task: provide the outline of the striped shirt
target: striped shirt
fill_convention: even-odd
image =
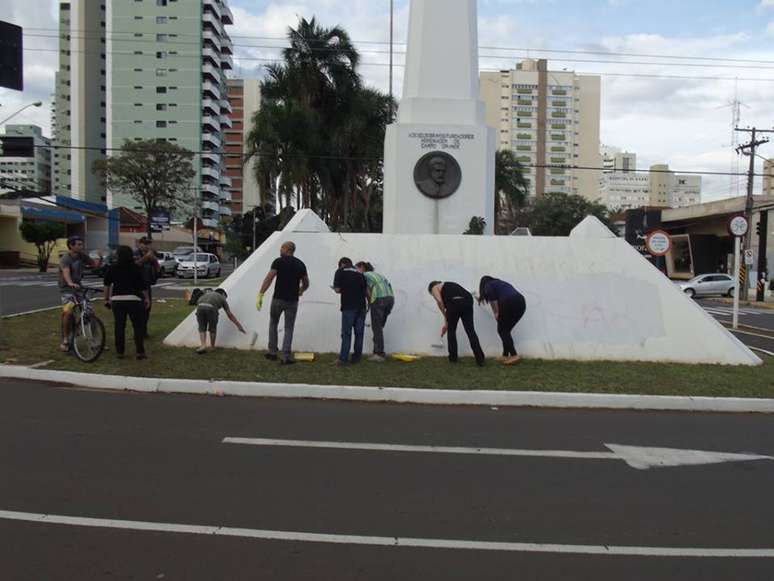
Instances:
[[[371,303],[375,302],[377,299],[389,297],[393,297],[394,293],[390,282],[382,275],[375,272],[366,272],[364,275],[367,282],[369,294],[369,299]]]

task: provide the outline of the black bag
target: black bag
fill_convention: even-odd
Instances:
[[[204,294],[204,292],[199,288],[197,288],[192,291],[189,301],[189,305],[192,306],[196,306],[199,300]]]

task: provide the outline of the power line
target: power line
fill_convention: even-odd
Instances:
[[[685,55],[621,52],[610,50],[554,49],[549,48],[529,47],[494,46],[479,45],[479,50],[498,50],[502,51],[551,53],[562,54],[572,54],[606,56],[620,56],[630,58],[653,58],[683,60],[692,60],[774,65],[774,60],[730,58],[726,57],[705,57]],[[288,42],[288,37],[261,36],[228,34],[231,39],[237,38],[251,40],[259,40]],[[90,29],[69,29],[76,32],[92,33],[96,35],[113,34],[134,34],[136,31],[120,31],[112,30],[109,34],[102,30]],[[389,41],[359,40],[351,40],[353,44],[389,45]],[[59,28],[37,28],[29,27],[24,30],[33,30],[47,32],[60,32]],[[197,37],[200,35],[193,33],[177,33],[181,36]],[[395,45],[407,46],[406,42],[396,42]]]
[[[273,159],[289,158],[294,159],[315,159],[339,161],[383,161],[383,157],[349,156],[329,155],[293,154],[282,155],[257,153],[252,156],[243,154],[227,153],[220,151],[188,151],[194,155],[217,155],[223,158],[238,158],[244,160],[254,157]],[[747,172],[738,173],[732,172],[703,171],[670,169],[664,170],[640,169],[631,169],[630,172],[641,173],[722,176],[748,176]],[[534,164],[520,162],[522,167],[537,169],[556,169],[590,171],[605,171],[605,167],[586,166],[555,164]],[[53,149],[82,150],[90,150],[104,152],[123,152],[128,151],[122,148],[78,146],[35,145],[34,148]],[[155,152],[151,149],[142,149],[143,152]],[[768,174],[754,174],[758,177],[764,177]],[[165,150],[157,151],[166,153]]]

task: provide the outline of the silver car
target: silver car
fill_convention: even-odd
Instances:
[[[717,295],[730,297],[734,296],[735,280],[732,276],[725,274],[704,274],[696,277],[686,282],[681,282],[677,283],[681,290],[690,297]]]
[[[155,253],[160,265],[161,275],[174,275],[178,265],[178,263],[171,252],[156,251]]]
[[[194,253],[178,262],[177,273],[178,278],[193,278],[195,270],[197,276],[202,278],[219,277],[222,269],[218,257],[212,254],[206,253],[200,253],[196,252],[196,263],[194,263]]]

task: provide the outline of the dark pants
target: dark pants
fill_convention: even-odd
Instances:
[[[512,330],[525,314],[526,308],[524,296],[518,295],[505,300],[499,304],[499,308],[498,325],[497,330],[503,344],[503,356],[508,357],[517,355],[512,335]]]
[[[394,306],[394,297],[384,297],[378,299],[372,304],[370,309],[371,317],[371,325],[373,333],[374,349],[374,354],[385,357],[384,337],[383,330],[386,325],[387,320]]]
[[[144,308],[144,321],[145,335],[147,338],[148,334],[149,324],[152,306],[153,302],[152,291],[152,285],[148,284],[148,295],[149,299],[147,308]]]
[[[278,326],[280,317],[284,314],[283,358],[287,361],[292,360],[292,344],[294,332],[294,327],[298,309],[299,303],[277,299],[273,299],[271,304],[270,313],[269,338],[268,351],[270,355],[277,355],[278,351]]]
[[[352,339],[352,331],[354,328],[354,349],[352,355],[352,362],[357,363],[362,357],[365,323],[365,318],[366,312],[364,308],[357,310],[346,310],[342,311],[341,347],[339,357],[340,361],[345,363],[349,360],[349,356]]]
[[[126,324],[127,316],[131,321],[133,330],[136,354],[145,354],[144,341],[146,332],[145,323],[145,309],[142,301],[116,301],[111,303],[114,318],[115,334],[115,344],[117,354],[122,355],[125,353],[125,344]]]
[[[477,364],[480,366],[484,365],[485,357],[474,327],[473,302],[473,297],[451,300],[450,304],[446,305],[446,309],[448,332],[448,342],[449,360],[455,363],[458,359],[458,347],[456,335],[456,331],[458,323],[461,319]]]

